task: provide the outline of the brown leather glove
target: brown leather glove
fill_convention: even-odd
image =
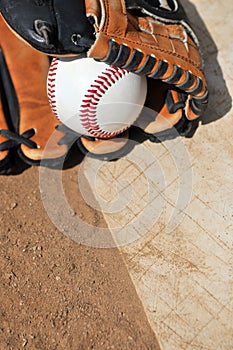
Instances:
[[[9,148],[7,142],[8,144],[8,139],[5,133],[9,131],[7,122],[4,111],[2,100],[2,85],[0,81],[1,90],[0,111],[0,174],[6,174],[10,172],[12,166],[11,162],[11,158]],[[1,49],[0,52],[0,64],[2,67],[3,54]]]
[[[207,104],[208,93],[200,54],[198,41],[179,0],[70,0],[66,1],[58,0],[37,1],[23,0],[19,1],[11,0],[0,0],[1,12],[11,28],[26,41],[38,50],[54,56],[71,55],[87,52],[88,56],[112,65],[123,67],[127,70],[153,78],[172,85],[174,89],[183,92],[187,97],[184,111],[186,116],[190,120],[198,118]]]
[[[30,165],[38,165],[43,158],[44,163],[52,165],[60,162],[66,156],[68,149],[65,139],[65,131],[61,131],[58,126],[60,123],[52,112],[48,102],[46,88],[46,81],[50,63],[48,57],[26,45],[13,34],[0,15],[0,82],[2,102],[3,108],[0,108],[0,172],[2,167],[4,172],[6,168],[5,160],[12,149],[16,149],[23,160]],[[50,140],[50,144],[46,143]]]
[[[112,1],[104,0],[85,0],[87,15],[93,22],[96,33],[96,38],[95,42],[88,51],[88,56],[107,63],[111,65],[119,66],[139,74],[146,75],[151,78],[160,80],[165,83],[170,84],[172,89],[182,92],[187,98],[184,110],[187,119],[193,120],[199,117],[207,103],[208,94],[206,80],[203,71],[202,60],[200,55],[198,41],[188,22],[187,18],[181,5],[177,0],[164,1],[154,0],[116,0]]]

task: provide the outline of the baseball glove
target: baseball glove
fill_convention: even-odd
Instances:
[[[17,38],[9,29],[0,14],[0,124],[0,173],[7,173],[12,170],[12,164],[17,154],[26,163],[30,165],[40,165],[42,158],[45,165],[52,166],[60,165],[66,156],[68,151],[68,138],[66,130],[59,122],[51,110],[48,102],[46,88],[46,82],[49,65],[49,60],[48,56],[34,50]]]
[[[158,79],[167,84],[171,84],[175,88],[187,96],[187,102],[185,107],[186,117],[190,120],[198,118],[206,105],[208,95],[205,76],[204,76],[201,56],[199,52],[199,46],[197,38],[188,22],[186,15],[180,3],[176,0],[163,1],[159,0],[115,0],[112,2],[105,0],[86,0],[86,6],[87,16],[92,19],[96,33],[96,38],[95,42],[88,51],[88,56],[107,63],[111,65],[119,66],[139,74],[146,75],[151,78]]]
[[[86,52],[88,56],[111,65],[119,66],[139,74],[146,75],[150,78],[158,79],[181,92],[186,96],[185,115],[190,120],[194,120],[200,116],[207,103],[208,94],[206,80],[204,75],[198,40],[190,25],[184,10],[179,0],[84,0],[80,1],[74,0],[47,0],[34,1],[26,0],[17,1],[13,0],[0,0],[0,8],[3,15],[14,31],[35,48],[48,54],[57,56],[64,55],[75,55]]]
[[[148,135],[152,135],[175,126],[181,134],[188,136],[192,134],[203,111],[207,104],[208,94],[206,79],[203,70],[203,64],[199,48],[198,40],[181,5],[179,0],[68,0],[39,0],[34,1],[26,0],[0,0],[0,9],[5,19],[13,30],[33,47],[51,56],[62,56],[83,54],[98,61],[124,68],[134,73],[147,76],[148,80],[148,94],[145,106],[156,112],[138,120],[136,125]]]

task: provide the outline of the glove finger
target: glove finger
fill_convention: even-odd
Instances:
[[[0,15],[0,44],[4,52],[5,57],[12,80],[16,92],[19,105],[19,113],[10,113],[11,123],[14,127],[14,139],[26,157],[34,161],[41,160],[45,147],[51,135],[54,134],[53,143],[49,149],[46,156],[49,158],[58,158],[63,156],[67,151],[67,146],[59,146],[58,142],[64,135],[55,129],[59,122],[51,110],[48,101],[46,89],[46,82],[49,65],[49,58],[45,55],[32,49],[17,38],[9,29]],[[6,83],[4,88],[7,89]]]
[[[181,120],[186,103],[187,97],[186,95],[173,89],[172,87],[158,80],[148,78],[148,89],[147,98],[145,103],[145,107],[140,116],[136,122],[136,126],[140,127],[142,129],[146,132],[150,134],[154,134],[171,128],[175,125]]]
[[[114,1],[114,5],[106,0],[100,0],[101,6],[101,16],[103,17],[96,22],[95,27],[97,33],[95,43],[88,52],[88,56],[109,64],[118,66],[139,74],[146,75],[154,79],[159,79],[178,88],[184,92],[191,96],[189,108],[193,110],[188,113],[192,119],[199,117],[207,102],[207,86],[205,77],[203,71],[202,60],[194,33],[184,21],[175,21],[175,16],[171,22],[170,18],[164,19],[163,17],[155,20],[152,16],[146,16],[139,11],[137,15],[127,12],[124,0],[118,0]],[[90,12],[92,7],[87,5],[89,9],[88,16],[92,15]],[[95,19],[99,12],[95,12],[92,17]],[[86,0],[86,4],[92,3],[94,0]],[[118,20],[122,18],[121,22]]]

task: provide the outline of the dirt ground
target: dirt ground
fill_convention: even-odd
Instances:
[[[211,350],[215,348],[225,350],[232,348],[232,248],[231,242],[232,224],[232,85],[232,44],[226,35],[232,24],[230,7],[232,3],[214,0],[209,1],[207,12],[206,4],[199,0],[183,1],[200,39],[205,62],[210,94],[209,105],[201,126],[193,138],[184,141],[190,155],[193,174],[192,196],[183,221],[175,234],[166,237],[159,220],[148,235],[139,242],[121,249],[114,248],[108,249],[89,247],[72,240],[55,228],[44,207],[39,182],[40,167],[24,167],[20,161],[14,175],[0,177],[0,350],[38,349],[43,350],[115,349],[162,350]],[[63,188],[72,210],[94,227],[110,227],[108,220],[116,218],[108,217],[86,202],[81,195],[76,177],[83,161],[75,150],[71,155],[69,167],[63,171]],[[168,197],[164,212],[164,223],[175,198],[176,183],[168,156],[161,147],[156,147],[154,160],[160,152],[164,172],[171,184],[168,188]],[[114,172],[107,178],[103,170],[102,175],[104,181],[114,178]],[[136,196],[135,209],[139,208]],[[145,188],[140,183],[140,191]]]
[[[15,176],[0,176],[1,203],[0,248],[1,281],[0,288],[0,349],[41,349],[158,349],[156,338],[149,325],[125,266],[123,259],[117,249],[96,249],[83,246],[68,239],[57,230],[50,221],[43,207],[39,191],[38,174],[38,168],[30,168]],[[86,205],[77,194],[75,202],[80,212],[85,213],[85,218],[94,225],[105,225],[101,216]],[[64,187],[69,186],[76,174],[78,166],[65,172],[64,181]]]

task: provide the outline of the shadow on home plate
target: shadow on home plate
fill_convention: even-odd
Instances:
[[[213,122],[225,116],[230,110],[232,106],[232,99],[227,87],[223,74],[222,69],[218,61],[218,49],[215,43],[213,38],[207,28],[204,22],[197,11],[196,7],[190,2],[186,0],[181,0],[182,4],[185,9],[190,21],[192,27],[196,33],[200,44],[200,50],[201,50],[204,62],[204,69],[207,80],[208,87],[209,93],[209,100],[207,108],[203,115],[201,119],[203,124],[208,124]],[[208,11],[208,6],[212,5],[206,3],[206,11]]]
[[[183,219],[185,208],[189,205],[192,192],[192,166],[188,151],[178,133],[174,127],[170,131],[171,138],[156,146],[153,142],[142,142],[146,140],[129,139],[128,141],[131,146],[131,151],[117,160],[105,162],[86,155],[81,163],[77,168],[77,181],[73,182],[72,193],[68,193],[63,183],[63,163],[60,164],[60,169],[55,170],[40,166],[40,188],[44,207],[53,224],[64,234],[71,239],[85,245],[101,248],[109,248],[127,245],[147,234],[159,219],[167,204],[167,189],[172,182],[177,181],[176,198],[176,203],[166,225],[165,233],[170,233]],[[108,216],[111,223],[108,228],[90,225],[84,217],[72,210],[69,200],[69,195],[73,195],[78,188],[79,194],[90,207]],[[171,179],[171,168],[173,174]],[[49,148],[49,141],[47,147]]]

